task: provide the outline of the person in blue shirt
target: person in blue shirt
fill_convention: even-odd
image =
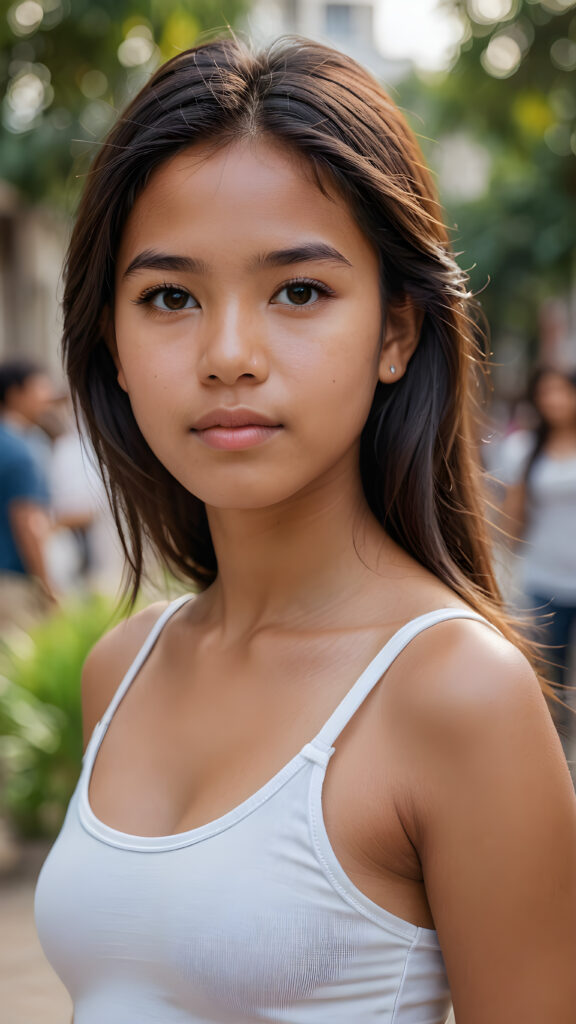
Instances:
[[[50,528],[48,479],[40,445],[34,440],[34,432],[41,417],[54,397],[50,378],[39,366],[27,360],[15,359],[0,364],[0,577],[2,589],[0,604],[0,631],[19,619],[31,602],[36,606],[54,602],[55,598],[46,567],[45,548]]]

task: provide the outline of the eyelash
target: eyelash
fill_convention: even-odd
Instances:
[[[185,288],[176,284],[167,282],[163,282],[162,284],[149,287],[143,290],[136,300],[133,300],[135,305],[141,305],[150,304],[155,297],[165,291],[176,291],[184,293],[193,297],[189,291]]]
[[[181,310],[170,311],[151,306],[152,300],[158,295],[166,291],[176,291],[184,293],[193,298],[192,294],[184,287],[167,282],[152,286],[144,290],[137,299],[133,300],[135,305],[149,305],[155,314],[162,315],[170,315]],[[333,296],[334,292],[325,284],[315,279],[300,277],[291,279],[280,286],[274,294],[274,296],[293,285],[305,285],[315,289],[319,294],[318,301]],[[288,305],[293,309],[303,309],[310,308],[311,303],[302,305],[283,303],[281,305]]]

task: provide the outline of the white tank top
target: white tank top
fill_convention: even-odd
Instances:
[[[450,1009],[449,988],[436,932],[405,921],[375,904],[350,881],[336,858],[324,826],[321,801],[323,780],[336,738],[395,658],[418,632],[451,617],[488,621],[470,610],[441,609],[422,615],[402,627],[375,657],[316,736],[260,790],[217,820],[180,834],[156,837],[132,836],[105,825],[93,814],[87,797],[92,766],[110,720],[168,620],[190,596],[172,602],[155,625],[93,733],[84,756],[82,771],[61,831],[40,873],[35,896],[36,926],[45,954],[69,991],[74,1004],[74,1024],[352,1024],[443,1024]]]

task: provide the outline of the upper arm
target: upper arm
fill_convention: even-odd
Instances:
[[[458,1024],[511,1024],[573,1023],[576,1002],[576,800],[561,749],[535,675],[521,653],[478,623],[445,623],[445,651],[422,666],[416,688],[418,699],[408,710],[404,739],[412,756],[406,760],[412,795],[412,834],[421,859],[427,895],[444,954]]]
[[[48,496],[46,484],[33,457],[26,447],[22,445],[10,460],[8,465],[4,467],[3,476],[3,489],[6,501],[10,504],[14,502],[28,502],[44,506],[48,505]]]
[[[46,508],[41,504],[29,499],[15,499],[10,504],[9,511],[11,528],[17,542],[25,543],[28,537],[42,538],[49,529],[50,523]]]
[[[98,640],[87,657],[82,671],[82,712],[84,749],[87,744],[95,726],[102,716],[151,629],[166,606],[166,602],[158,602],[120,623]]]
[[[47,510],[48,496],[37,467],[30,453],[23,447],[18,449],[18,457],[13,458],[3,474],[3,488],[5,499],[9,509],[10,525],[17,543],[25,545],[29,538],[43,537],[49,525]]]

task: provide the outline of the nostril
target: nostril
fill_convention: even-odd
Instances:
[[[251,380],[258,381],[258,374],[250,372],[246,372],[237,375],[233,374],[229,375],[225,373],[211,373],[206,375],[205,380],[211,382],[219,382],[227,384],[232,384],[239,380]]]

